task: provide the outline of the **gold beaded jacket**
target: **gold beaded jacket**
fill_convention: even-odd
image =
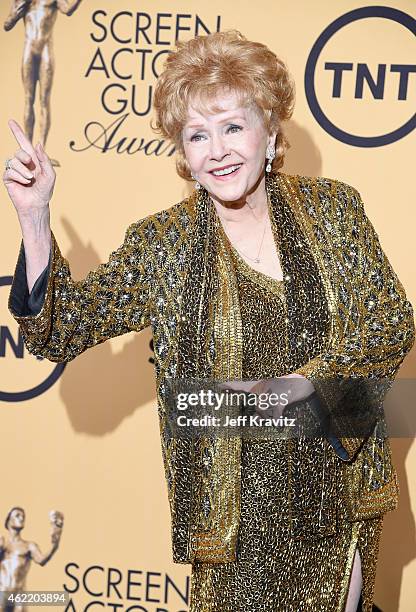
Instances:
[[[240,511],[241,461],[241,437],[181,439],[171,433],[166,395],[168,379],[241,379],[243,345],[237,287],[231,256],[220,227],[220,219],[204,188],[168,209],[129,225],[123,244],[81,282],[72,280],[68,262],[61,254],[54,234],[45,296],[40,313],[21,317],[14,306],[14,282],[9,296],[9,309],[19,324],[28,351],[55,362],[70,361],[80,353],[112,337],[151,326],[153,334],[161,442],[172,521],[173,560],[178,563],[235,561]],[[337,400],[335,391],[323,383],[331,378],[352,376],[393,380],[401,363],[414,341],[413,311],[402,286],[382,250],[374,228],[366,216],[359,193],[352,187],[337,180],[287,175],[279,172],[266,176],[270,218],[284,276],[289,346],[287,373],[298,372],[310,378],[324,407],[331,413]],[[373,434],[364,438],[350,437],[340,438],[348,456],[341,458],[326,438],[288,440],[290,521],[293,538],[311,540],[336,533],[336,503],[340,481],[351,521],[375,517],[395,508],[399,493],[388,440]],[[23,241],[18,258],[24,257]]]

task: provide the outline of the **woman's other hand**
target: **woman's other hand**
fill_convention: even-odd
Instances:
[[[235,392],[253,393],[259,396],[263,396],[262,402],[256,405],[256,411],[260,416],[276,418],[282,416],[284,408],[289,404],[299,402],[304,400],[314,392],[313,384],[305,377],[299,374],[292,373],[281,377],[254,381],[229,381],[218,386],[223,390],[229,389]],[[273,394],[270,403],[266,408],[267,400],[267,396]]]
[[[34,148],[22,129],[16,121],[10,120],[8,124],[16,140],[20,147],[9,161],[9,168],[4,170],[3,181],[19,216],[26,216],[32,213],[37,213],[48,206],[54,187],[56,175],[49,158],[39,142]]]
[[[305,377],[299,374],[294,373],[283,376],[277,378],[263,379],[255,381],[227,381],[217,386],[222,390],[229,389],[236,392],[254,393],[258,395],[262,393],[276,393],[280,394],[287,393],[288,397],[288,403],[293,403],[302,401],[312,394],[314,390],[313,384]]]
[[[313,384],[304,376],[297,374],[289,374],[284,376],[272,379],[266,379],[258,381],[250,391],[259,395],[263,393],[272,394],[276,397],[283,398],[283,403],[281,400],[278,405],[271,405],[267,410],[267,415],[272,416],[276,418],[282,415],[285,406],[306,400],[314,391]],[[285,403],[287,399],[287,404]]]
[[[243,391],[246,393],[254,393],[259,396],[262,395],[262,401],[256,405],[256,412],[261,416],[277,418],[281,416],[286,406],[290,404],[303,401],[315,391],[313,384],[306,378],[300,374],[287,374],[276,378],[266,378],[261,380],[251,381],[235,381],[224,383],[224,387],[228,387],[234,391]],[[266,407],[268,395],[270,395],[270,404]]]

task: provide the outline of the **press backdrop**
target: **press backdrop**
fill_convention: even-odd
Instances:
[[[297,84],[297,105],[287,131],[292,145],[283,170],[289,173],[336,178],[358,187],[383,247],[414,305],[416,301],[414,266],[415,225],[414,134],[415,82],[414,0],[397,0],[380,7],[380,2],[286,0],[178,1],[83,0],[70,18],[59,12],[53,30],[55,68],[51,97],[51,126],[46,152],[60,163],[51,209],[51,223],[63,254],[69,259],[74,279],[81,279],[122,242],[126,227],[133,221],[174,204],[188,195],[191,187],[176,175],[172,145],[159,140],[150,128],[152,91],[163,61],[176,39],[235,27],[252,40],[264,42],[288,63]],[[6,305],[20,242],[20,226],[5,190],[0,192],[1,214],[0,272],[1,460],[0,520],[16,504],[27,511],[23,538],[37,543],[44,552],[50,546],[49,510],[63,511],[65,522],[60,548],[47,565],[30,568],[27,589],[66,589],[72,598],[67,610],[135,610],[153,612],[186,612],[189,601],[189,566],[174,565],[171,559],[169,518],[159,441],[150,331],[122,336],[86,352],[64,368],[28,354]],[[391,441],[401,487],[400,509],[386,516],[376,589],[376,603],[384,612],[413,612],[416,599],[416,538],[413,512],[416,505],[416,447],[412,436]],[[17,148],[7,125],[7,118],[23,119],[24,99],[21,68],[26,28],[21,20],[10,32],[0,31],[1,68],[0,157],[7,158]],[[399,376],[415,377],[415,353],[406,359]],[[12,0],[3,0],[0,7],[0,22],[8,16]],[[41,109],[37,91],[35,142]]]

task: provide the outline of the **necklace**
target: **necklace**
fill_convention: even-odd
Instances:
[[[258,264],[261,263],[260,255],[262,248],[264,240],[267,222],[268,216],[268,214],[266,213],[264,222],[263,227],[263,232],[258,251],[257,256],[254,258],[248,255],[243,251],[235,245],[233,245],[236,250],[242,255],[251,261]],[[226,221],[224,217],[223,219],[228,227],[228,221]],[[251,207],[249,206],[250,210],[252,211]],[[254,214],[253,212],[254,219],[255,218],[256,218]]]

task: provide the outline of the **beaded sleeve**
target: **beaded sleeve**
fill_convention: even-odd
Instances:
[[[69,263],[62,255],[55,237],[52,231],[51,257],[49,268],[45,270],[47,277],[44,281],[46,286],[40,311],[36,314],[22,314],[21,281],[15,272],[8,302],[9,310],[19,325],[26,346],[29,352],[55,362],[65,362],[73,359],[82,352],[111,338],[134,330],[139,331],[150,324],[150,288],[151,284],[146,264],[146,255],[145,244],[140,235],[141,221],[130,225],[126,232],[123,244],[110,254],[108,262],[101,264],[96,270],[89,272],[85,279],[78,281],[72,280]],[[22,241],[16,271],[21,264],[24,246]]]
[[[414,343],[415,331],[412,306],[406,297],[404,289],[381,247],[377,233],[366,215],[360,194],[352,187],[346,185],[349,196],[346,211],[335,203],[336,216],[341,219],[339,229],[344,247],[339,254],[343,259],[342,266],[350,270],[351,296],[346,292],[344,287],[338,287],[339,299],[343,305],[342,311],[344,315],[339,327],[342,331],[328,351],[314,358],[295,371],[311,380],[323,405],[336,420],[340,405],[345,397],[345,380],[360,379],[362,395],[368,401],[380,404],[389,387],[389,382],[393,381],[404,358]],[[345,435],[341,441],[348,454],[347,462],[355,457],[365,438]],[[338,429],[347,432],[349,415],[341,409],[343,422]],[[365,385],[365,380],[379,379],[382,384]]]

